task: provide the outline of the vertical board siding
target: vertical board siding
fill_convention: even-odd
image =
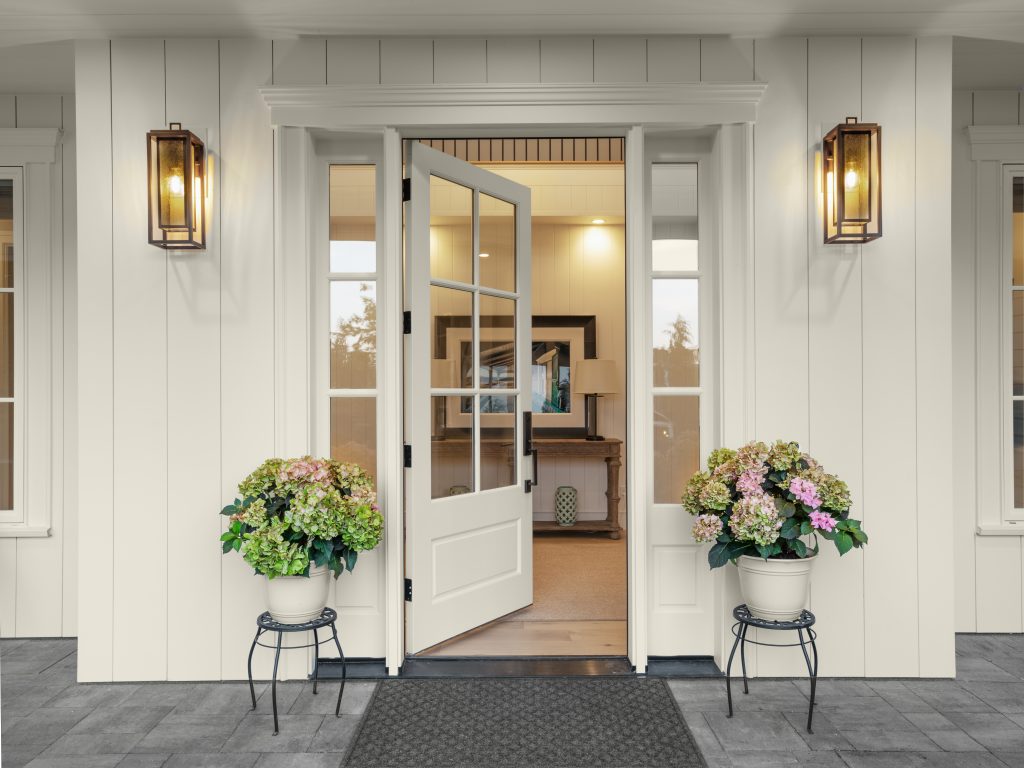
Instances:
[[[300,39],[296,40],[273,40],[273,70],[272,81],[274,85],[322,85],[327,83],[327,39]]]
[[[952,343],[953,359],[958,362],[953,369],[953,461],[958,470],[953,488],[954,526],[955,625],[957,632],[976,632],[977,628],[975,591],[977,587],[975,572],[975,539],[976,527],[974,459],[976,448],[974,409],[976,395],[974,366],[963,362],[973,362],[975,325],[974,246],[974,171],[966,128],[972,123],[973,95],[970,91],[953,91],[952,169],[953,188],[952,217],[952,312],[953,330]]]
[[[356,38],[330,38],[327,42],[327,83],[331,85],[364,84],[378,84],[380,80],[380,41],[376,39]]]
[[[754,41],[749,39],[722,38],[702,38],[700,44],[701,82],[748,82],[753,80],[754,64]]]
[[[994,90],[990,91],[974,91],[974,125],[1014,125],[1019,123],[1019,93],[1015,91]]]
[[[486,81],[487,71],[487,42],[483,39],[441,39],[434,41],[433,52],[433,81],[437,83],[451,84],[458,83],[478,83]]]
[[[16,128],[16,97],[12,94],[0,94],[0,128]]]
[[[83,682],[113,679],[114,540],[113,339],[114,332],[112,243],[113,239],[110,50],[109,41],[81,41],[76,43],[76,122],[78,139],[90,150],[79,155],[77,200],[78,220],[78,314],[78,462],[79,470],[78,497],[80,562],[89,564],[77,573],[79,602],[82,607],[78,621],[78,679]]]
[[[434,62],[433,41],[429,39],[383,39],[380,45],[380,83],[385,84],[405,84],[430,83],[434,81]]]
[[[652,37],[647,40],[647,81],[652,83],[667,82],[700,82],[701,66],[701,42],[699,38],[661,37]]]
[[[146,155],[143,151],[146,131],[166,124],[164,43],[116,40],[111,43],[111,115],[113,158],[114,284],[113,288],[114,446],[114,680],[167,679],[167,532],[168,520],[167,411],[167,251],[149,245],[141,234],[147,232]],[[140,537],[146,531],[154,538]]]
[[[545,38],[540,41],[540,82],[549,83],[594,82],[594,42],[592,38]]]
[[[611,83],[630,82],[645,82],[647,78],[647,42],[644,38],[628,37],[614,37],[594,39],[594,67],[593,78],[595,82]]]
[[[917,119],[915,216],[917,227],[916,249],[917,421],[917,530],[918,560],[918,645],[921,675],[935,677],[955,676],[954,637],[950,630],[948,597],[953,593],[954,576],[948,563],[953,551],[952,479],[953,475],[951,421],[952,406],[951,305],[951,234],[948,216],[934,213],[951,211],[951,156],[948,131],[951,123],[952,42],[950,38],[924,38],[917,40],[917,87],[915,100]]]
[[[533,83],[540,82],[540,40],[533,38],[525,38],[512,37],[491,39],[487,41],[487,83]]]
[[[63,369],[63,546],[63,602],[62,635],[74,637],[77,633],[78,605],[78,479],[77,442],[78,438],[77,347],[78,329],[77,306],[77,166],[75,100],[73,96],[64,96],[62,100],[62,125],[64,133],[62,143],[62,160],[63,292],[64,320]]]
[[[809,451],[830,470],[848,482],[856,511],[863,513],[862,461],[863,457],[862,280],[862,246],[823,246],[817,189],[814,185],[808,194],[810,320],[809,349]],[[864,561],[858,552],[841,560],[833,547],[822,546],[811,587],[811,606],[823,630],[819,642],[823,675],[864,674]],[[808,173],[813,173],[822,135],[849,115],[861,115],[861,40],[856,38],[811,38],[808,51]],[[842,590],[843,600],[833,599],[836,589]]]
[[[269,370],[274,354],[274,274],[273,137],[268,110],[256,89],[270,76],[271,46],[270,41],[224,40],[220,43],[220,99],[221,153],[216,199],[221,209],[220,347],[221,351],[221,494],[224,504],[237,497],[237,484],[265,458],[274,455],[274,384],[273,375],[253,375],[253,370]],[[246,675],[245,658],[253,633],[253,619],[264,607],[262,586],[243,559],[236,554],[221,558],[221,676],[225,679],[243,679]],[[269,653],[257,654],[255,672],[262,680],[270,677]]]
[[[865,673],[870,676],[893,676],[917,669],[918,662],[918,615],[905,607],[917,604],[918,551],[901,536],[890,535],[892,531],[911,531],[917,526],[917,466],[916,377],[915,358],[907,352],[915,348],[915,218],[909,210],[905,215],[890,215],[883,220],[884,237],[862,248],[863,450],[864,471],[862,503],[858,509],[872,542],[863,551],[865,603]],[[877,38],[863,40],[863,103],[860,119],[883,125],[883,168],[884,190],[887,200],[899,201],[915,199],[915,40],[904,38]],[[894,580],[889,564],[899,564],[902,577]],[[893,635],[902,638],[898,644],[890,642]],[[856,552],[846,560],[860,557]]]
[[[167,433],[168,511],[176,522],[167,529],[168,590],[167,595],[168,642],[167,677],[172,680],[220,677],[220,603],[218,591],[209,588],[220,581],[221,554],[217,546],[205,546],[219,538],[221,525],[217,512],[221,505],[220,448],[220,208],[214,204],[209,214],[206,251],[169,251],[167,270]],[[166,100],[168,119],[180,122],[203,139],[217,171],[220,154],[220,84],[217,40],[167,40],[166,45]],[[199,634],[194,628],[198,624],[209,629]]]

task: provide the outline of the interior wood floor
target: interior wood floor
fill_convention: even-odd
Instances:
[[[532,605],[423,651],[420,656],[584,656],[625,655],[627,638],[626,609],[626,536],[617,541],[598,536],[552,535],[534,536],[534,601]]]

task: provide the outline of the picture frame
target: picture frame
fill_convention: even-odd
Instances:
[[[530,409],[533,413],[534,434],[538,437],[581,437],[586,435],[584,396],[572,390],[572,374],[579,359],[596,358],[596,315],[534,315],[532,321]],[[472,373],[470,356],[471,330],[469,316],[439,316],[435,320],[434,361],[449,360],[459,382],[471,380]],[[512,316],[483,316],[481,320],[479,345],[482,364],[486,363],[488,377],[493,382],[510,376]],[[468,398],[453,395],[445,399],[444,426],[440,437],[468,434],[473,422]],[[507,431],[513,424],[514,415],[505,409],[510,407],[498,386],[491,401],[482,400],[481,430]]]

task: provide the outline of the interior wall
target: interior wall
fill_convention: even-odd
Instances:
[[[55,194],[51,204],[51,246],[61,254],[63,269],[51,273],[48,299],[51,311],[49,334],[37,334],[30,325],[27,341],[28,354],[49,353],[51,374],[50,411],[52,422],[50,467],[34,478],[46,478],[50,481],[51,535],[39,538],[0,538],[0,637],[34,637],[75,636],[78,630],[77,463],[76,413],[78,400],[75,387],[77,362],[76,347],[76,161],[75,100],[73,94],[0,93],[0,128],[57,128],[62,130],[53,178]],[[13,80],[7,73],[1,80],[6,87]],[[27,286],[26,295],[33,297],[32,286]]]
[[[955,518],[955,612],[957,632],[1024,632],[1024,537],[1017,535],[977,535],[979,504],[1000,504],[998,456],[1002,455],[997,440],[990,439],[991,431],[981,426],[978,413],[979,403],[992,401],[989,393],[978,389],[979,364],[990,365],[999,358],[998,341],[978,338],[977,312],[980,308],[978,277],[978,196],[975,166],[966,129],[972,125],[1021,125],[1021,93],[1015,89],[954,90],[952,122],[952,150],[954,203],[952,207],[953,355],[957,363],[953,375],[954,397],[954,463],[957,469],[953,491]],[[1012,48],[1018,59],[1024,56],[1024,47],[1003,45],[995,46],[997,52]],[[982,83],[980,68],[971,66],[971,82]],[[993,72],[992,77],[1005,78],[1006,72]],[[971,53],[981,53],[976,40]],[[998,215],[989,214],[988,221],[998,221]],[[1003,299],[993,295],[990,306]]]
[[[462,82],[769,82],[754,134],[754,339],[749,355],[755,373],[752,429],[757,438],[793,437],[848,481],[873,543],[841,561],[827,551],[818,563],[812,605],[819,618],[823,676],[951,676],[954,640],[946,604],[952,589],[951,538],[949,388],[949,233],[935,223],[935,210],[949,210],[950,40],[946,39],[833,38],[751,40],[666,38],[435,40],[126,40],[81,42],[75,47],[79,127],[91,152],[81,160],[80,219],[80,356],[90,365],[81,383],[81,492],[82,546],[91,566],[83,569],[79,670],[81,680],[241,679],[261,585],[237,557],[220,557],[218,511],[244,473],[274,451],[288,420],[274,411],[274,299],[279,263],[275,261],[273,132],[257,88],[265,84]],[[145,244],[145,163],[142,136],[172,118],[205,133],[219,163],[210,249],[200,254],[170,255]],[[816,237],[815,153],[823,133],[851,113],[886,125],[886,236],[868,247],[823,247]],[[652,594],[665,609],[685,613],[689,581],[671,578]],[[761,674],[793,669],[782,652],[759,659]],[[690,522],[681,513],[670,522],[675,535],[684,536]],[[384,646],[360,649],[355,655],[384,656]],[[139,546],[151,536],[167,546]]]

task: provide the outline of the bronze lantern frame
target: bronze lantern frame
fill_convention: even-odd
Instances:
[[[207,166],[204,142],[189,130],[183,130],[180,123],[170,123],[168,130],[155,130],[147,132],[148,209],[149,243],[160,248],[178,250],[204,250],[206,246],[206,200]]]
[[[856,117],[847,117],[846,122],[835,126],[822,140],[823,230],[825,244],[861,244],[880,238],[882,233],[881,127],[875,123],[859,123]],[[859,203],[848,199],[848,177],[852,172],[855,182],[849,189],[858,195]]]

